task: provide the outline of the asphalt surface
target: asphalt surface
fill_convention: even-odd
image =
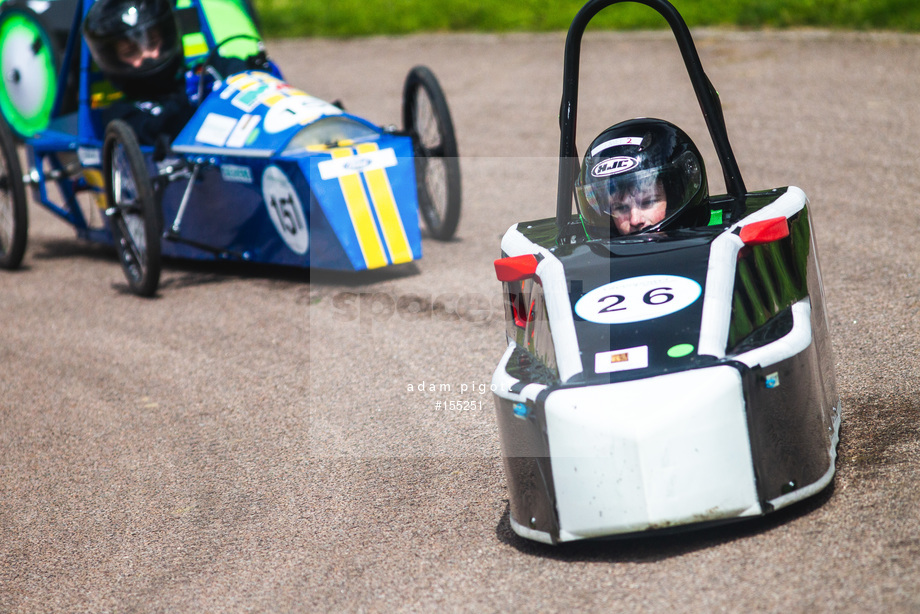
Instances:
[[[22,271],[0,274],[0,612],[401,611],[920,612],[920,206],[920,77],[920,36],[697,31],[695,35],[707,73],[720,92],[735,152],[749,190],[796,184],[809,194],[820,252],[844,417],[835,485],[814,499],[761,520],[677,536],[547,547],[520,539],[512,533],[489,380],[504,348],[504,328],[491,261],[498,256],[500,236],[511,223],[554,214],[563,35],[439,35],[336,41],[272,41],[269,50],[295,85],[381,124],[398,123],[402,81],[411,65],[427,63],[440,78],[452,106],[463,161],[464,208],[457,239],[446,244],[425,239],[423,260],[388,271],[352,275],[168,261],[158,297],[145,301],[129,294],[112,250],[78,242],[69,227],[32,205],[29,248]],[[664,117],[682,126],[703,146],[707,134],[672,40],[660,33],[590,34],[583,53],[579,148],[609,124],[638,115]],[[709,155],[710,182],[721,189],[717,164]],[[439,403],[460,402],[473,409],[448,411]]]

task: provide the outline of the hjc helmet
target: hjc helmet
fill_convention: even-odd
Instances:
[[[97,0],[88,11],[83,24],[83,33],[88,47],[97,65],[115,84],[127,90],[133,90],[154,96],[162,94],[174,83],[177,74],[184,61],[182,45],[175,16],[169,0]]]
[[[643,228],[629,232],[653,232],[678,219],[685,225],[705,224],[708,217],[708,189],[704,164],[699,151],[692,141],[680,128],[666,121],[654,119],[634,119],[614,125],[603,132],[591,143],[576,181],[576,194],[578,206],[589,235],[596,237],[616,236],[621,233],[616,224],[616,207],[626,194],[635,199],[643,194],[666,197],[666,207],[656,215],[656,219]]]

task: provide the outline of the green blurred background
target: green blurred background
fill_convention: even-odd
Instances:
[[[254,0],[260,14],[263,28],[268,37],[328,36],[343,37],[409,33],[425,31],[496,32],[566,30],[578,9],[585,3],[581,0],[394,0]],[[920,0],[672,0],[690,27],[719,26],[746,28],[780,28],[813,27],[840,29],[914,31],[920,30]],[[633,2],[605,9],[592,23],[592,28],[646,29],[665,27],[663,20],[651,9]]]

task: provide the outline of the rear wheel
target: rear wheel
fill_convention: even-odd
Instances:
[[[41,19],[35,12],[24,6],[6,6],[0,13],[0,80],[0,110],[15,134],[20,138],[29,137],[46,128],[49,122],[57,91],[57,70],[60,60],[60,54],[56,43]]]
[[[15,140],[6,123],[0,118],[0,268],[15,269],[20,266],[26,247],[28,222],[26,197],[23,182],[23,177]]]
[[[453,237],[459,221],[461,197],[461,182],[457,143],[452,120],[445,96],[435,76],[427,67],[417,66],[410,71],[405,82],[403,94],[403,128],[413,137],[417,179],[417,187],[420,212],[431,235],[437,240],[448,240]]]
[[[160,218],[146,163],[133,130],[124,121],[116,120],[107,126],[103,148],[103,168],[107,206],[106,211],[122,267],[132,292],[141,296],[153,296],[157,290],[161,269]]]

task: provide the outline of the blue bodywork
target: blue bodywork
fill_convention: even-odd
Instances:
[[[164,231],[162,255],[196,259],[231,257],[264,263],[345,270],[364,270],[412,261],[422,257],[415,161],[412,137],[385,129],[288,85],[271,63],[265,70],[249,70],[213,83],[190,121],[182,130],[163,159],[155,160],[153,148],[142,147],[152,180],[157,183]],[[81,238],[110,244],[112,236],[106,224],[91,225],[75,196],[86,191],[94,193],[101,211],[106,208],[101,170],[104,128],[99,115],[110,87],[94,66],[79,29],[82,20],[75,17],[61,65],[79,67],[79,82],[59,74],[55,105],[48,128],[26,138],[32,185],[36,200],[74,227]],[[191,0],[185,10],[198,9],[205,50],[216,45],[200,0]],[[195,91],[199,78],[187,48],[190,93]],[[85,15],[93,0],[76,2],[76,15]],[[187,205],[180,213],[181,203],[187,194]],[[52,181],[58,190],[47,190]]]

